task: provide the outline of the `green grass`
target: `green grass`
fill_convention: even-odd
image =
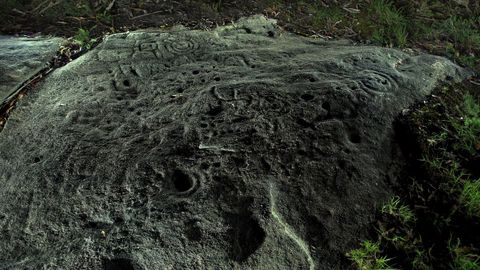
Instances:
[[[468,248],[462,247],[460,245],[460,240],[457,239],[456,244],[449,243],[449,249],[452,256],[453,260],[452,264],[450,265],[452,270],[480,270],[480,256],[471,253]]]
[[[445,131],[441,131],[443,132],[434,133],[431,137],[427,139],[430,146],[433,146],[442,143],[446,141],[448,137],[448,133]]]
[[[438,29],[440,29],[442,34],[448,38],[457,46],[461,46],[465,48],[465,50],[471,51],[471,50],[480,48],[480,31],[476,27],[477,22],[478,18],[474,19],[471,18],[467,19],[461,18],[457,16],[453,16],[440,23]]]
[[[462,184],[463,179],[465,179],[467,175],[463,172],[460,165],[457,161],[451,160],[445,160],[440,157],[436,157],[426,156],[420,160],[426,164],[431,173],[434,173],[445,176],[449,181],[449,183],[453,184],[452,189]],[[429,143],[434,139],[428,139]],[[437,136],[436,134],[431,136]]]
[[[413,212],[406,206],[404,205],[400,202],[400,198],[396,196],[394,196],[382,207],[381,211],[383,214],[387,214],[396,217],[403,223],[415,222],[415,216]]]
[[[336,25],[342,22],[345,18],[344,12],[341,8],[336,6],[328,7],[321,7],[310,5],[307,9],[313,14],[311,22],[314,27],[324,28],[327,30],[333,30]]]
[[[441,22],[437,22],[435,26],[435,37],[438,39],[445,39],[449,41],[445,45],[445,54],[449,57],[454,59],[460,63],[470,67],[480,69],[477,65],[480,64],[478,55],[480,52],[480,14],[475,18],[462,18],[456,15],[454,15]]]
[[[392,46],[403,47],[407,44],[408,33],[407,32],[407,24],[408,20],[394,4],[394,2],[389,0],[373,0],[366,9],[366,13],[360,21],[364,26],[370,39],[385,46],[394,47]]]
[[[389,263],[390,259],[384,256],[380,256],[380,247],[379,243],[374,243],[369,241],[365,241],[361,243],[361,248],[350,251],[347,255],[355,264],[360,270],[395,270],[395,268],[390,267],[388,263]]]
[[[457,149],[463,150],[473,154],[480,148],[480,106],[479,102],[475,100],[473,96],[467,94],[464,98],[464,105],[462,109],[463,113],[462,121],[453,121],[453,125],[457,133],[458,141],[454,146]]]
[[[475,180],[477,181],[469,181],[465,182],[460,198],[460,200],[462,204],[466,209],[468,214],[472,216],[480,217],[480,179]]]
[[[415,252],[415,256],[412,262],[412,268],[416,270],[434,270],[432,266],[430,266],[428,262],[429,260],[429,254],[425,250],[418,248],[417,248],[413,251]]]

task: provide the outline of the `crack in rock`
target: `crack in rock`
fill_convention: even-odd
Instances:
[[[304,240],[299,237],[289,225],[283,220],[281,215],[276,209],[275,203],[274,188],[274,184],[270,183],[269,193],[270,197],[271,205],[270,211],[273,217],[277,222],[283,229],[285,234],[295,242],[306,256],[309,267],[310,270],[315,270],[315,264],[311,255],[308,247]]]

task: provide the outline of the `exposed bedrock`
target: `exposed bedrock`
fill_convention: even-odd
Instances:
[[[391,196],[400,183],[404,162],[393,135],[392,121],[399,112],[426,95],[442,80],[462,80],[468,73],[444,58],[423,54],[406,53],[399,50],[305,38],[282,32],[273,21],[259,16],[210,31],[193,31],[178,27],[168,31],[143,31],[111,35],[92,51],[52,73],[28,96],[21,100],[0,135],[0,269],[346,269],[351,266],[344,254],[366,237],[376,210]]]
[[[38,37],[34,38],[2,36],[0,34],[0,104],[21,84],[45,67],[50,60],[52,60],[59,47],[62,40],[61,38],[49,37]]]

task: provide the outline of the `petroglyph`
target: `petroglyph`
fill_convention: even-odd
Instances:
[[[211,31],[190,30],[178,27],[168,31],[139,31],[110,35],[96,48],[52,73],[15,108],[0,137],[0,268],[35,269],[346,269],[350,266],[343,256],[356,243],[365,238],[376,209],[390,195],[398,182],[404,162],[394,139],[393,119],[403,109],[419,100],[445,78],[460,80],[469,73],[442,57],[402,52],[398,50],[305,38],[284,32],[277,27],[276,22],[257,15]]]

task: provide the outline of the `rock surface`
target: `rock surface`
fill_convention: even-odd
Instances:
[[[0,36],[0,105],[5,98],[6,98],[20,85],[46,66],[46,65],[54,56],[58,50],[62,39],[54,37],[39,37],[35,38]]]
[[[399,50],[309,39],[282,32],[273,21],[260,17],[252,17],[213,31],[194,31],[178,28],[165,32],[132,32],[108,36],[97,48],[49,75],[31,95],[20,101],[0,136],[0,269],[347,269],[350,265],[344,254],[365,239],[376,209],[386,201],[398,185],[404,163],[393,135],[392,121],[400,111],[429,93],[441,80],[462,80],[468,73],[446,59],[430,55],[405,53]]]

